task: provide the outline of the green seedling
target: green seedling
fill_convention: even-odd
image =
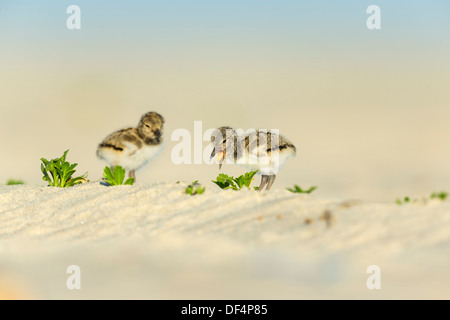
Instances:
[[[202,187],[198,182],[198,180],[197,180],[193,182],[186,188],[185,192],[190,195],[203,194],[206,188],[205,186]]]
[[[104,172],[103,176],[108,184],[112,186],[123,185],[121,184],[128,185],[133,185],[134,183],[134,178],[132,177],[128,178],[124,183],[125,175],[125,169],[124,169],[120,166],[115,166],[112,172],[111,168],[107,166],[104,168]]]
[[[296,185],[294,185],[294,188],[287,188],[287,190],[293,193],[300,193],[309,194],[311,193],[318,188],[317,186],[313,186],[306,190],[303,190],[300,186]]]
[[[77,163],[71,164],[66,161],[66,157],[69,150],[66,150],[62,157],[53,159],[49,161],[44,158],[41,158],[41,170],[43,174],[43,180],[48,182],[49,186],[60,187],[68,187],[83,183],[89,181],[85,178],[87,177],[87,172],[82,176],[77,177],[73,178],[73,174],[76,172],[75,168],[78,164]]]
[[[248,188],[250,188],[250,186],[257,171],[250,171],[236,178],[233,178],[233,181],[236,182],[236,183],[240,190],[244,186]]]
[[[447,193],[449,192],[445,192],[444,191],[440,192],[434,192],[430,195],[430,199],[438,199],[442,201],[445,201],[447,198],[449,194]]]
[[[216,181],[211,181],[220,187],[222,189],[228,189],[239,190],[243,189],[244,186],[248,188],[250,188],[250,186],[253,180],[254,175],[258,172],[256,171],[250,171],[236,178],[229,176],[226,174],[219,174],[219,175],[216,179]]]
[[[213,180],[212,182],[219,186],[222,189],[232,189],[237,190],[237,185],[236,187],[234,180],[233,182],[233,177],[229,176],[226,174],[219,174],[219,175],[216,179],[216,181]]]
[[[398,198],[397,200],[396,198],[396,204],[398,205],[402,205],[408,203],[412,202],[411,201],[410,198],[406,196],[407,197],[405,197],[402,199]]]
[[[9,179],[6,184],[7,185],[21,185],[25,184],[25,182],[21,180]]]
[[[407,196],[402,199],[400,198],[396,199],[396,203],[397,205],[401,205],[411,203],[416,203],[420,200],[418,198],[412,199],[409,197]],[[426,200],[427,199],[423,200],[426,201]]]
[[[448,197],[450,193],[442,191],[440,192],[433,192],[429,197],[429,199],[425,197],[423,197],[419,200],[418,198],[412,199],[411,198],[407,196],[403,198],[404,199],[399,198],[395,201],[397,205],[403,205],[409,203],[416,203],[420,201],[421,202],[426,203],[430,199],[436,199],[441,201],[445,201]]]

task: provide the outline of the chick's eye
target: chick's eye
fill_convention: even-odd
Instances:
[[[150,128],[150,126],[146,124],[144,125],[148,128]]]
[[[226,139],[225,138],[222,142],[222,143],[226,143]]]

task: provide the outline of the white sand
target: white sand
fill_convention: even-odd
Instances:
[[[304,195],[293,194],[276,186],[270,193],[224,191],[209,185],[203,195],[189,196],[183,193],[186,183],[137,184],[133,186],[108,187],[93,182],[65,189],[38,186],[0,186],[0,298],[87,299],[97,298],[144,299],[360,299],[450,299],[450,203],[437,200],[399,206],[393,203],[370,203],[359,201],[320,198],[318,194]],[[81,290],[67,290],[66,285],[66,267],[77,264],[81,269]],[[366,286],[368,265],[378,265],[381,269],[381,290],[369,290]],[[326,210],[332,214],[328,225],[323,218]]]

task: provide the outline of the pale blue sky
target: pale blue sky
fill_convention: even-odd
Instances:
[[[450,38],[450,1],[302,1],[298,0],[292,1],[257,0],[205,1],[192,0],[186,1],[48,1],[0,0],[0,36],[4,45],[20,46],[24,45],[47,46],[59,45],[68,41],[76,41],[77,36],[82,37],[83,45],[94,45],[99,41],[104,44],[122,42],[145,48],[153,44],[173,46],[223,43],[233,45],[251,42],[257,45],[267,44],[293,46],[317,45],[335,48],[339,46],[357,45],[356,41],[366,41],[378,35],[374,32],[370,34],[365,27],[366,9],[369,4],[378,4],[382,11],[382,29],[377,34],[383,34],[383,43],[387,44],[394,39],[420,49],[427,45],[449,46]],[[70,33],[65,27],[66,9],[69,4],[78,4],[82,11],[82,30],[77,33]]]

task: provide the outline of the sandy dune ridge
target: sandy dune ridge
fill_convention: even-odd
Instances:
[[[167,182],[129,186],[105,187],[97,181],[65,189],[30,185],[0,187],[0,297],[67,299],[89,298],[160,299],[220,299],[389,298],[450,298],[448,267],[450,263],[450,203],[436,200],[399,206],[394,203],[372,203],[358,200],[322,199],[319,194],[299,195],[277,188],[267,193],[245,190],[237,192],[208,186],[204,194],[192,196],[184,194],[187,183]],[[66,267],[73,264],[80,266],[82,274],[82,290],[68,290],[66,286]],[[382,273],[382,289],[370,291],[366,285],[368,265],[378,265]]]

